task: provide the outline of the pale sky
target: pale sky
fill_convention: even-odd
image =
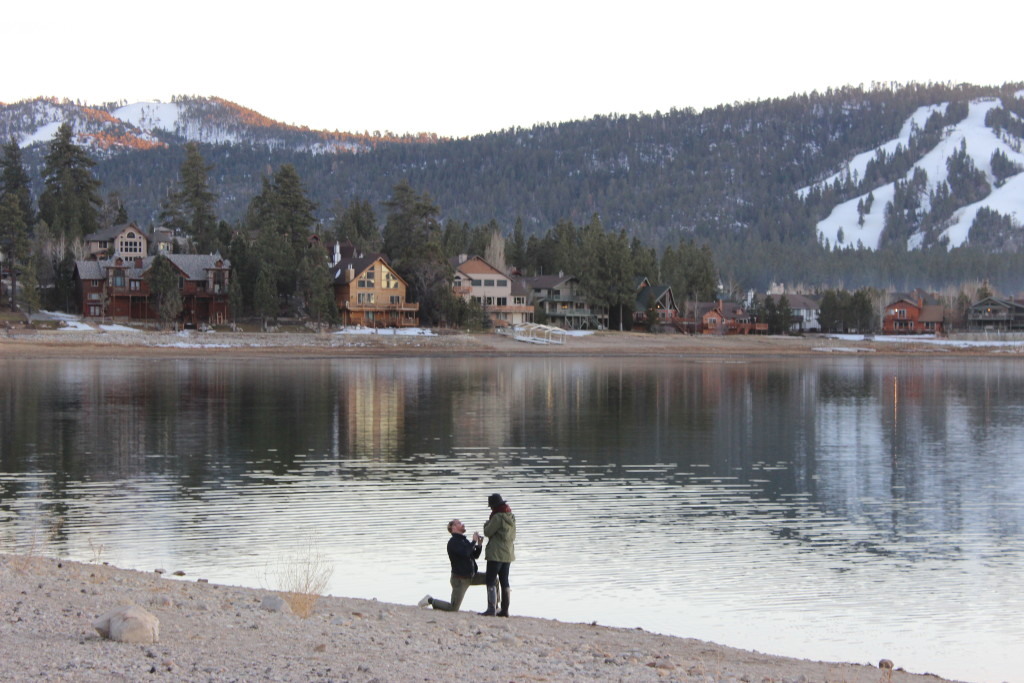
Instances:
[[[849,2],[736,0],[591,2],[522,0],[507,4],[455,1],[274,2],[226,3],[215,0],[149,4],[121,0],[59,1],[42,4],[17,2],[4,9],[0,103],[51,95],[97,105],[109,101],[169,101],[173,94],[219,96],[284,123],[341,131],[429,132],[460,136],[615,113],[624,114],[742,102],[876,81],[948,81],[992,85],[1024,80],[1020,44],[1024,2],[943,3],[893,0]]]

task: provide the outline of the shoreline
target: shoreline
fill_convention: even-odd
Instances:
[[[485,618],[471,612],[448,613],[373,600],[327,596],[319,598],[309,618],[263,608],[263,599],[274,591],[211,584],[199,578],[170,579],[156,572],[145,572],[24,554],[0,554],[0,640],[4,645],[0,678],[80,682],[148,679],[171,681],[381,681],[670,681],[712,683],[955,683],[933,674],[888,670],[870,664],[832,663],[777,656],[640,630],[561,622],[531,617]],[[159,619],[159,641],[152,644],[119,643],[101,638],[91,624],[100,614],[127,604],[139,605]]]
[[[303,358],[316,357],[484,357],[587,356],[591,357],[716,356],[765,359],[798,356],[821,356],[826,357],[916,355],[924,358],[940,356],[1015,358],[1024,352],[1024,341],[1010,340],[1002,342],[902,337],[869,339],[823,335],[774,337],[661,334],[626,332],[601,332],[567,337],[562,345],[525,343],[494,333],[395,334],[388,331],[355,333],[241,332],[163,332],[128,330],[18,330],[0,334],[0,358],[209,357],[259,357],[268,355]]]

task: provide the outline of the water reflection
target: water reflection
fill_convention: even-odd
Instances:
[[[475,529],[484,522],[486,494],[498,489],[512,502],[522,529],[514,578],[518,613],[647,628],[797,656],[859,661],[890,657],[905,667],[968,680],[1011,680],[1024,666],[1019,650],[1024,589],[1022,370],[1016,362],[834,358],[811,361],[732,362],[678,359],[599,359],[164,361],[3,361],[0,368],[0,543],[5,549],[40,543],[53,553],[88,561],[102,548],[106,559],[128,566],[182,568],[213,580],[256,585],[267,561],[316,535],[338,568],[330,592],[409,603],[446,585],[444,522],[457,515]],[[401,548],[401,558],[382,554],[382,539]],[[381,583],[382,562],[391,581]]]

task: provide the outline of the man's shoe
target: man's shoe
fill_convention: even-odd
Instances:
[[[426,607],[432,604],[432,597],[428,594],[421,599],[417,604],[421,608]]]

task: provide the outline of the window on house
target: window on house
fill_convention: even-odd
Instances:
[[[384,287],[387,289],[397,289],[399,285],[398,279],[396,275],[389,270],[386,270],[384,276]]]
[[[358,293],[358,303],[365,304],[370,304],[374,303],[374,293]]]
[[[497,286],[501,287],[505,287],[509,283],[505,280],[500,279],[496,281]]]
[[[496,297],[495,300],[495,305],[505,307],[503,306],[507,306],[507,298],[505,297]]]
[[[390,296],[390,303],[394,305],[402,304],[401,303],[401,296],[397,295],[394,295]]]
[[[125,278],[123,270],[118,269],[114,271],[113,280],[113,287],[125,287]]]
[[[478,287],[482,286],[482,281],[477,279],[473,279],[472,281],[471,279],[471,285],[474,287]]]
[[[491,287],[493,287],[495,283],[496,282],[492,279],[485,279],[484,282],[484,286]]]
[[[358,285],[359,288],[374,288],[376,279],[375,274],[375,267],[370,267],[365,272],[360,275]]]
[[[140,291],[141,287],[140,286],[140,280],[131,279],[130,282],[130,291]]]

